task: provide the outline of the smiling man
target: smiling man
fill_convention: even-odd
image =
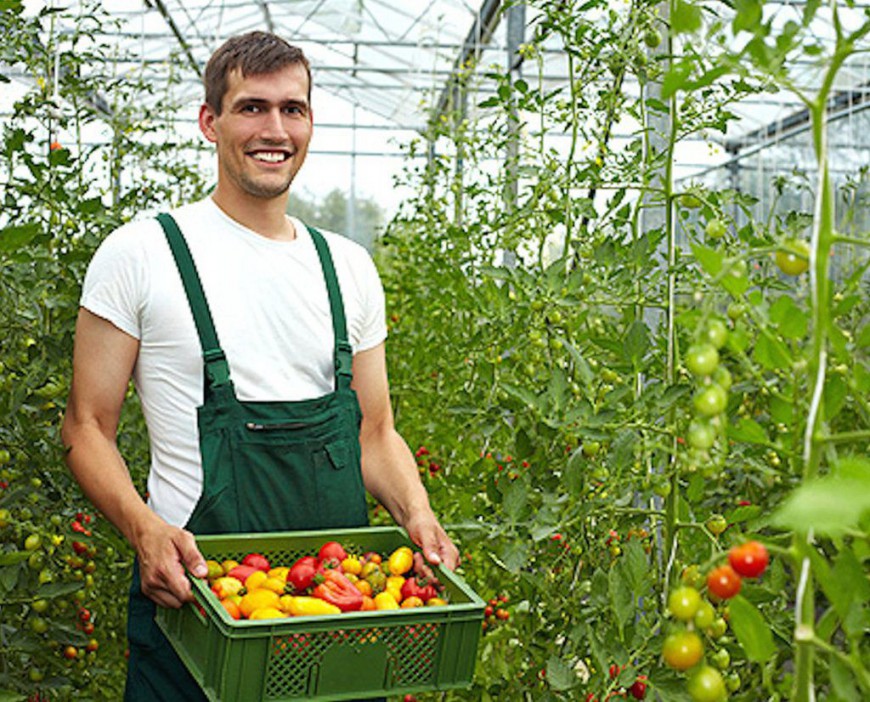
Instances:
[[[285,214],[289,187],[305,160],[313,128],[310,67],[302,52],[273,34],[256,32],[229,39],[211,58],[205,72],[206,99],[198,114],[201,131],[217,150],[218,184],[210,197],[158,217],[125,225],[103,241],[88,269],[77,322],[72,385],[62,432],[69,468],[93,503],[128,539],[136,553],[128,616],[129,660],[126,701],[206,700],[154,622],[155,606],[178,607],[192,598],[186,571],[203,578],[208,571],[193,536],[200,533],[257,532],[364,526],[367,522],[366,490],[385,506],[432,562],[455,567],[459,554],[432,511],[409,448],[394,428],[386,370],[384,297],[376,269],[365,250],[339,235],[317,232]],[[129,379],[133,378],[148,427],[151,453],[147,502],[137,492],[115,438]]]

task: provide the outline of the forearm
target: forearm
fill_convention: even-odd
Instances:
[[[403,438],[391,427],[380,427],[361,434],[363,478],[366,488],[390,513],[399,524],[405,526],[414,515],[423,512],[431,512],[428,495],[420,479],[418,469],[412,453]]]
[[[136,548],[144,533],[150,528],[154,528],[160,520],[150,509],[135,488],[126,465],[115,443],[105,435],[98,425],[80,422],[68,416],[65,421],[62,436],[67,466],[76,479],[85,495],[91,502],[122,534]]]

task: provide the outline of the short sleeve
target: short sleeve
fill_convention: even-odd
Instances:
[[[361,259],[360,268],[361,286],[363,293],[363,306],[359,336],[354,345],[356,351],[363,351],[373,348],[384,341],[387,335],[385,304],[385,295],[378,271],[371,257],[366,253]]]
[[[146,294],[145,252],[136,226],[127,225],[109,235],[98,248],[89,265],[85,278],[80,303],[83,308],[108,321],[121,330],[137,339],[142,339],[141,314]]]

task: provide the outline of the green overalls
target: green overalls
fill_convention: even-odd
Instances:
[[[171,215],[158,215],[180,273],[202,347],[204,362],[204,400],[197,412],[204,487],[186,528],[196,534],[303,530],[363,526],[369,521],[361,472],[359,434],[361,412],[352,388],[352,352],[347,336],[344,308],[330,251],[321,233],[309,228],[326,281],[335,340],[335,385],[333,393],[318,398],[289,402],[241,402],[236,398],[226,358],[220,347],[208,305],[187,244]],[[128,615],[129,662],[125,702],[206,702],[206,698],[154,621],[156,605],[141,593],[138,564],[134,568]]]

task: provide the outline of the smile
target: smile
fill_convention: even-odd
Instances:
[[[286,161],[291,157],[291,153],[280,151],[258,151],[247,154],[256,160],[269,163],[280,163]]]

